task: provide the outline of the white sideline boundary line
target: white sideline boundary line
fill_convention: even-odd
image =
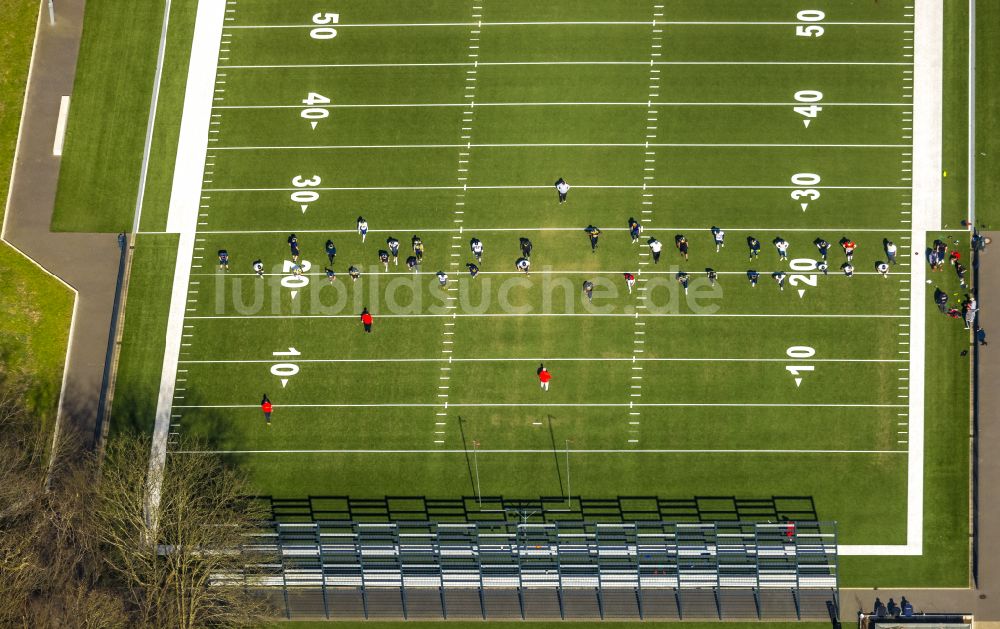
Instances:
[[[147,520],[155,528],[160,497],[160,484],[165,463],[177,366],[181,344],[188,285],[195,240],[205,160],[207,150],[218,59],[226,5],[225,0],[199,0],[192,44],[181,125],[178,141],[166,232],[180,234],[168,319],[165,346],[149,466],[149,493],[147,499]]]
[[[913,180],[911,244],[920,255],[911,266],[910,325],[908,412],[907,477],[907,529],[905,545],[856,545],[838,547],[841,555],[879,555],[918,556],[923,554],[924,468],[926,313],[926,267],[922,256],[927,231],[941,230],[943,40],[943,4],[938,0],[916,0],[914,38]]]

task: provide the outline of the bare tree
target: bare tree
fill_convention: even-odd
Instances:
[[[94,498],[94,464],[71,434],[60,440],[55,451],[47,451],[48,437],[37,418],[26,410],[24,388],[8,386],[0,389],[0,575],[0,626],[118,627],[127,624],[124,608],[118,596],[101,579],[101,563],[89,507]]]
[[[137,624],[156,627],[243,626],[259,620],[267,610],[262,599],[245,588],[248,567],[259,563],[259,558],[244,550],[249,536],[269,515],[262,504],[250,498],[247,483],[238,473],[224,466],[217,456],[206,454],[171,454],[161,480],[148,478],[149,438],[129,436],[116,438],[108,444],[102,468],[98,503],[96,507],[97,532],[106,550],[105,561],[121,580]],[[156,518],[145,512],[147,489],[157,480],[161,482],[161,498]],[[198,446],[187,446],[183,450],[198,450]]]

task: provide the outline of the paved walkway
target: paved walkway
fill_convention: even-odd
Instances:
[[[71,335],[69,356],[64,377],[64,395],[60,403],[60,431],[77,432],[88,445],[92,443],[97,417],[97,407],[103,375],[120,253],[116,234],[51,233],[50,228],[61,159],[52,155],[53,144],[61,97],[72,92],[82,28],[84,0],[58,0],[56,26],[49,25],[47,10],[42,0],[34,53],[13,173],[4,236],[5,240],[77,290],[76,313]]]

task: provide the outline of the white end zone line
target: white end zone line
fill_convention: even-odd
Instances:
[[[928,231],[941,230],[943,35],[943,4],[937,0],[915,0],[915,14],[913,152],[913,183],[911,244],[918,253],[922,253]],[[840,555],[922,555],[924,496],[925,338],[926,290],[916,290],[926,284],[926,267],[921,256],[914,259],[910,272],[913,289],[910,298],[910,349],[908,413],[907,486],[907,532],[905,545],[852,545],[839,547]]]
[[[218,59],[225,14],[226,0],[199,0],[174,171],[166,232],[180,234],[167,327],[166,340],[149,466],[150,489],[147,499],[147,518],[154,527],[160,498],[160,479],[165,461],[183,326],[188,284],[192,261],[207,150]]]

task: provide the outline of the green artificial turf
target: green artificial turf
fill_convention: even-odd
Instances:
[[[564,498],[574,502],[623,496],[744,500],[790,497],[811,505],[819,519],[838,521],[841,544],[904,544],[908,442],[903,431],[910,263],[923,263],[911,246],[906,31],[903,3],[817,4],[829,14],[823,38],[796,38],[792,24],[663,24],[662,66],[651,66],[650,7],[605,1],[573,5],[574,19],[648,22],[636,25],[482,25],[471,49],[469,8],[449,2],[422,3],[419,15],[388,1],[357,3],[340,8],[342,28],[332,41],[309,37],[311,10],[290,11],[267,2],[241,2],[227,16],[203,192],[172,431],[199,438],[246,468],[260,493],[278,498],[416,496],[432,498]],[[925,555],[917,558],[842,557],[842,584],[963,585],[967,571],[965,418],[968,364],[955,360],[928,372],[928,410],[947,405],[955,414],[926,414]],[[795,21],[784,2],[704,4],[687,0],[670,6],[670,21]],[[172,262],[162,242],[140,265],[138,301],[165,305]],[[123,366],[147,371],[135,379],[141,417],[149,413],[160,366],[157,346],[123,348]],[[561,20],[567,6],[516,1],[488,7],[487,23]],[[414,233],[427,245],[418,275],[401,264],[382,268],[376,256],[390,234],[399,239],[404,260]],[[146,218],[151,230],[163,226],[172,147],[164,145],[152,179],[160,182]],[[931,305],[928,314],[928,351],[952,352],[966,341]],[[963,208],[961,166],[946,183],[946,224]],[[960,107],[947,112],[948,164],[960,159]],[[899,263],[884,280],[874,271],[887,238],[899,245]],[[162,313],[126,327],[128,338],[146,339],[164,326]],[[486,245],[479,278],[464,271],[473,235]],[[530,277],[515,272],[520,236],[534,242]],[[831,242],[829,277],[812,269],[818,236]],[[841,274],[843,236],[858,241],[853,279]],[[306,272],[293,278],[286,237],[297,233]],[[795,112],[802,91],[823,92],[814,119]],[[554,372],[551,391],[540,391],[534,372],[540,361]],[[337,245],[336,280],[326,280],[326,239]],[[552,181],[561,176],[572,184],[568,204],[558,205]],[[628,238],[628,218],[648,219],[640,244]],[[382,22],[459,23],[411,28],[351,26]],[[790,242],[791,264],[779,261],[772,240],[780,235]],[[365,335],[357,318],[365,306],[375,315],[374,334]],[[258,404],[266,392],[274,403],[272,425],[265,425]],[[646,240],[664,242],[660,264],[651,264]],[[682,260],[673,242],[682,233],[690,242],[690,259]],[[726,229],[726,248],[716,253],[710,227]],[[598,250],[591,252],[584,227],[602,228]],[[313,129],[302,111],[311,105],[326,110]],[[353,230],[358,214],[371,223],[365,242]],[[760,259],[749,260],[746,238],[762,240]],[[780,268],[790,274],[783,292],[769,275]],[[592,305],[580,292],[584,279],[597,284]],[[961,51],[956,34],[947,48],[952,69]],[[230,270],[216,269],[219,249],[230,252]],[[641,280],[629,295],[621,275],[627,271]],[[675,279],[681,270],[692,276],[688,296]],[[789,357],[794,347],[813,348],[815,356]],[[441,269],[451,276],[445,291],[433,275]],[[464,92],[475,71],[474,108]],[[949,29],[957,29],[962,15],[949,8]],[[262,260],[266,277],[255,277],[250,263]],[[720,273],[717,287],[704,278],[709,267]],[[757,288],[745,276],[752,268],[762,274]],[[362,271],[356,283],[346,273],[352,264]],[[237,28],[261,24],[293,26],[273,29]],[[512,61],[573,64],[492,65]],[[330,101],[303,104],[314,93]],[[445,66],[371,64],[452,63]]]
[[[149,158],[149,168],[143,205],[140,229],[146,231],[159,231],[165,229],[171,190],[172,178],[183,106],[197,4],[197,0],[172,0],[154,133]],[[144,118],[140,121],[144,129],[148,121]],[[147,80],[152,81],[152,72]]]
[[[163,9],[163,2],[142,2],[124,11],[117,2],[105,0],[87,2],[77,74],[71,104],[52,229],[60,231],[105,232],[127,231],[131,228],[144,144]]]
[[[968,54],[968,4],[950,3],[945,5],[944,44],[943,126],[942,161],[942,208],[941,225],[943,229],[961,230],[969,215],[968,206]],[[987,173],[979,173],[977,177],[988,179]]]
[[[46,433],[54,424],[57,410],[70,321],[73,308],[73,297],[69,289],[26,259],[5,243],[0,245],[0,275],[3,279],[4,297],[0,306],[0,381],[25,385],[29,407],[43,423]],[[21,1],[0,3],[0,21],[6,26],[0,33],[0,47],[4,52],[4,63],[0,65],[0,217],[6,201],[38,8],[37,2]]]
[[[1000,177],[996,177],[997,161],[1000,157],[1000,134],[997,127],[1000,122],[1000,6],[987,0],[980,0],[975,3],[976,11],[976,164],[977,171],[976,184],[976,203],[977,223],[980,230],[986,231],[998,229],[997,207],[1000,203]],[[967,70],[962,74],[967,77]]]
[[[177,237],[172,235],[140,235],[136,238],[126,303],[126,310],[110,425],[111,435],[126,432],[152,433],[157,399],[159,389],[167,321],[167,310],[155,305],[169,303],[177,246]]]

